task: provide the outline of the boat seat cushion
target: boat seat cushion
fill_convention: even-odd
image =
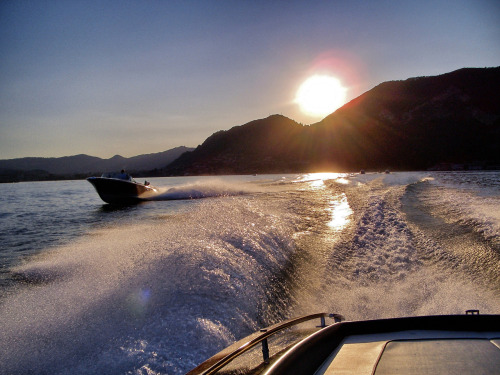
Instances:
[[[420,374],[500,374],[500,349],[494,342],[486,339],[437,339],[435,340],[421,340],[389,341],[385,347],[374,372],[376,375],[399,374],[415,375]]]

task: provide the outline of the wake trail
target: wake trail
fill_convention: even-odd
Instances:
[[[261,190],[256,186],[252,186],[248,184],[229,183],[226,181],[221,181],[215,180],[210,182],[197,182],[171,187],[160,187],[158,192],[147,197],[146,200],[153,201],[184,200],[223,197],[245,195],[258,192]]]
[[[318,281],[316,290],[302,288],[298,303],[299,311],[310,310],[313,305],[317,310],[341,313],[352,319],[363,319],[434,314],[462,313],[467,309],[476,308],[485,313],[494,313],[500,311],[497,277],[491,275],[498,275],[498,260],[483,249],[477,250],[477,242],[459,248],[457,241],[449,243],[463,253],[461,264],[468,257],[468,266],[453,265],[442,261],[442,249],[430,233],[419,230],[408,216],[405,205],[408,187],[425,182],[425,175],[405,174],[397,176],[362,176],[346,185],[332,182],[323,194],[337,197],[344,193],[352,211],[349,223],[340,232],[327,229],[323,222],[310,231],[308,241],[311,246],[304,242],[303,249],[309,259],[314,259],[318,249],[322,249],[322,256],[315,262],[310,262],[303,274],[308,276],[298,283],[310,283],[312,269],[321,273],[314,276]],[[491,271],[481,272],[482,266],[489,268],[492,264]],[[327,261],[323,265],[320,258]]]

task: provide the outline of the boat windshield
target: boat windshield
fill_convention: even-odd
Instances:
[[[133,181],[133,179],[129,174],[125,173],[122,173],[111,172],[107,173],[103,173],[101,177],[104,178],[108,178],[119,179],[129,181]]]

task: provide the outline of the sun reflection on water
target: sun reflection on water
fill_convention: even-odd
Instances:
[[[349,217],[353,212],[347,200],[347,196],[343,193],[335,200],[331,200],[329,209],[331,212],[331,220],[326,224],[331,228],[337,231],[342,230],[350,221]]]
[[[299,178],[300,181],[309,183],[309,186],[313,188],[323,188],[325,185],[325,181],[330,180],[335,180],[335,181],[343,184],[347,184],[348,180],[344,177],[348,177],[346,173],[309,173],[304,175]]]

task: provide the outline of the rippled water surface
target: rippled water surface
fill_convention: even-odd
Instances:
[[[87,181],[47,182],[3,184],[0,214],[0,373],[107,374],[182,374],[222,348],[258,328],[292,316],[321,311],[338,312],[351,319],[454,313],[474,308],[486,313],[500,313],[500,172],[423,173],[425,172],[381,174],[319,174],[170,178],[151,179],[161,192],[150,201],[133,206],[116,208],[103,203]]]

